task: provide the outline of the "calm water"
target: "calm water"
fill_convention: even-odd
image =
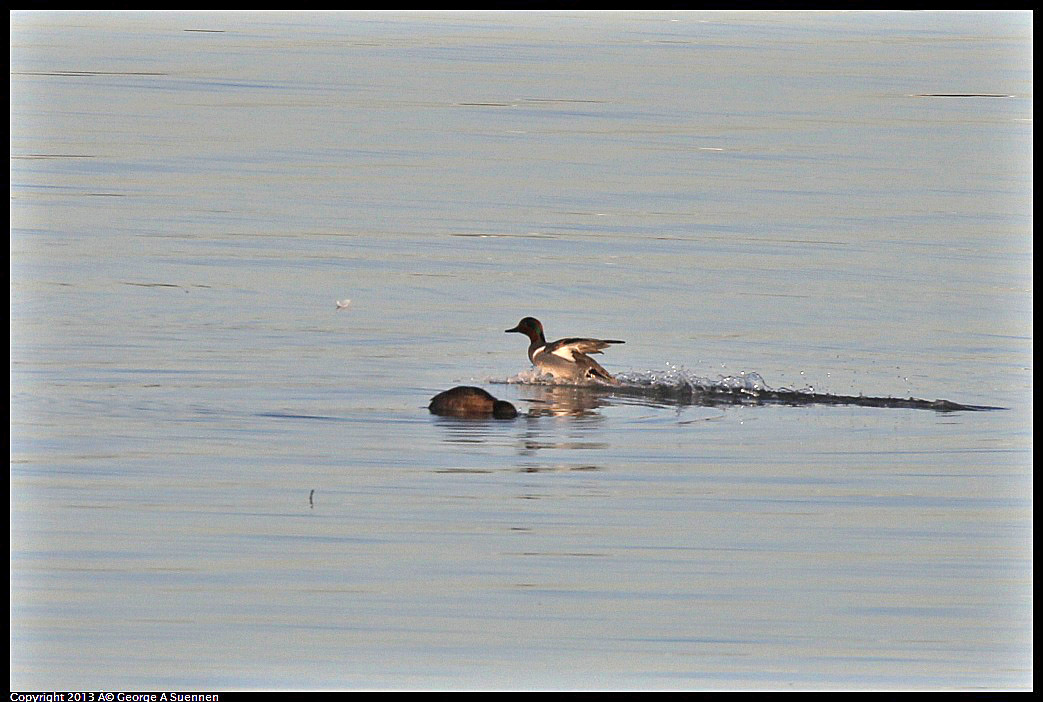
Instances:
[[[1030,13],[774,14],[42,14],[12,16],[11,251],[11,689],[316,688],[1029,688],[1032,684],[1032,31]],[[942,399],[1009,409],[956,413],[843,406],[692,406],[641,395],[533,385],[522,336],[502,333],[527,314],[541,318],[550,337],[588,335],[627,340],[600,358],[628,379],[694,378],[847,394]],[[512,422],[448,420],[427,413],[429,397],[455,384],[479,384],[532,414]]]

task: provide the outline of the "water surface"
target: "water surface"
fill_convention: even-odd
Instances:
[[[18,13],[12,16],[11,413],[12,689],[279,688],[967,689],[1032,687],[1031,17],[1028,13],[194,14]],[[502,332],[527,314],[541,318],[550,337],[591,336],[627,340],[598,359],[611,371],[639,381],[681,376],[852,396],[941,399],[1005,411],[956,412],[852,406],[698,405],[640,393],[604,393],[532,384],[522,338]],[[427,413],[428,398],[456,384],[482,385],[529,415],[510,422],[445,419]]]

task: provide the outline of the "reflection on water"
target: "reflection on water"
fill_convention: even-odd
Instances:
[[[592,417],[599,408],[610,402],[610,397],[600,386],[579,386],[534,384],[522,386],[519,390],[519,396],[529,407],[528,416],[533,417],[549,416],[566,417]]]

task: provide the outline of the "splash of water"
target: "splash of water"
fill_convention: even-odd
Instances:
[[[738,375],[720,376],[715,380],[700,376],[681,367],[668,364],[667,369],[629,373],[625,372],[617,375],[617,380],[625,386],[683,393],[715,392],[724,391],[731,393],[747,393],[753,395],[766,391],[770,392],[774,390],[759,373],[742,371]],[[791,391],[787,387],[780,390]],[[810,387],[803,391],[813,391]]]
[[[506,379],[506,384],[574,386],[609,389],[636,394],[645,394],[660,397],[676,396],[683,397],[700,394],[724,393],[730,395],[747,394],[754,398],[765,392],[777,392],[758,373],[742,371],[738,375],[720,376],[715,380],[700,376],[681,367],[668,364],[667,368],[638,372],[622,372],[615,375],[617,383],[610,383],[595,379],[584,381],[569,380],[556,378],[549,374],[544,374],[533,368]],[[798,392],[813,392],[812,388],[808,387]],[[785,392],[796,392],[787,388],[779,388]]]

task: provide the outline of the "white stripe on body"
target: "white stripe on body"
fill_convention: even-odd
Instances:
[[[565,345],[553,351],[552,354],[558,356],[567,360],[571,362],[575,360],[573,353],[574,349],[570,345]]]

